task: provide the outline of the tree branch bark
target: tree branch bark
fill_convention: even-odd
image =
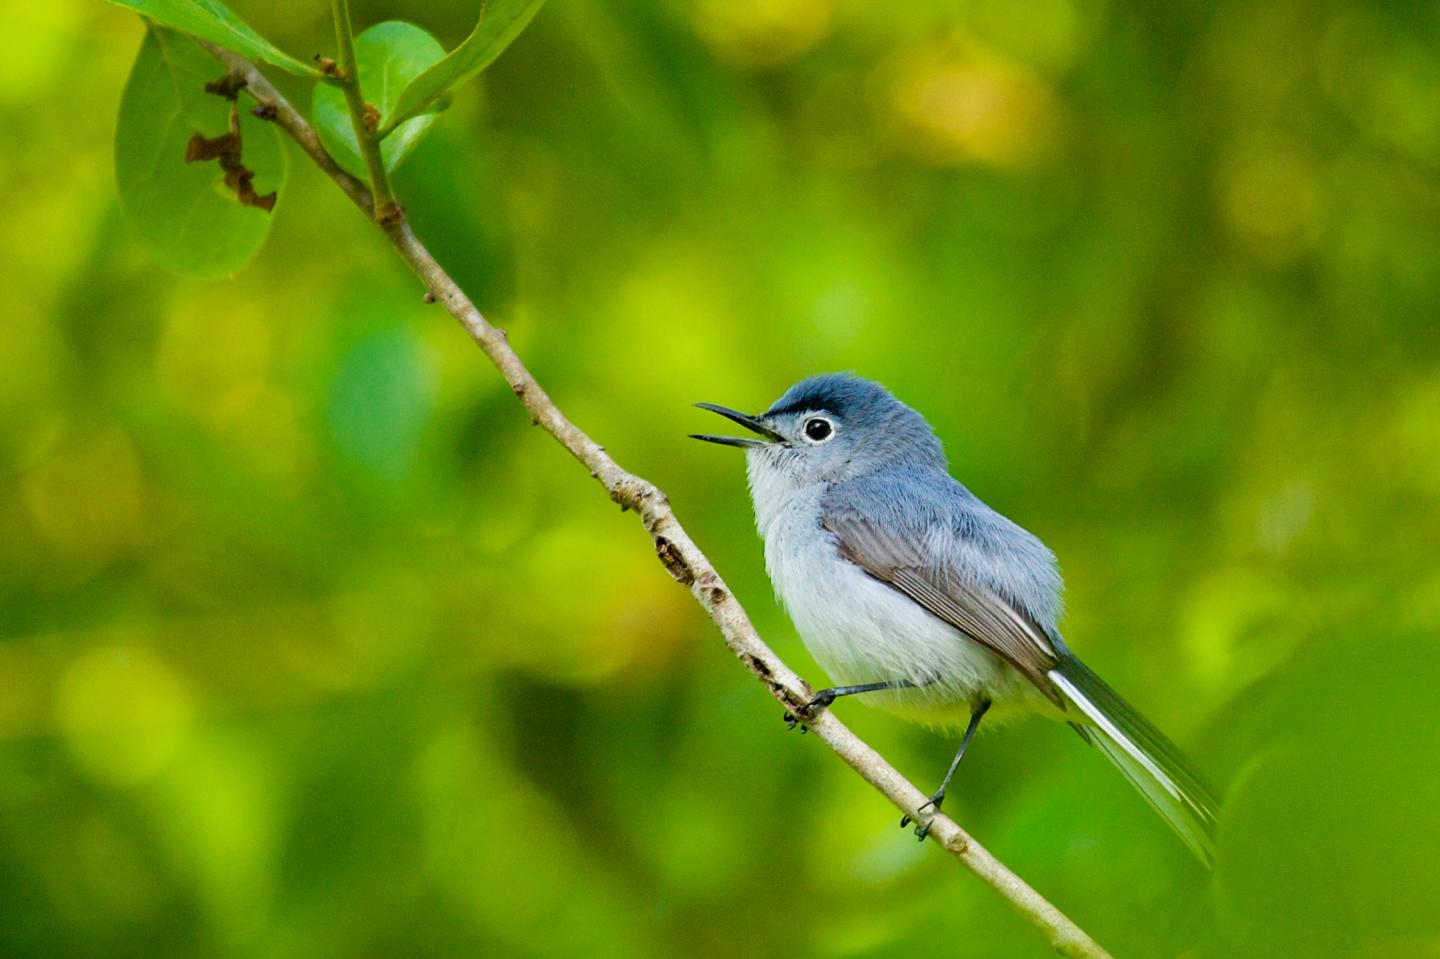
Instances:
[[[313,129],[251,62],[232,52],[202,41],[203,45],[233,73],[245,78],[248,90],[324,172],[328,174],[373,223],[387,235],[406,262],[492,361],[533,418],[582,464],[616,502],[638,514],[665,569],[694,596],[721,632],[728,647],[786,709],[799,714],[812,695],[811,687],[780,660],[762,640],[739,603],[705,555],[682,528],[664,493],[645,479],[627,472],[600,446],[560,411],[509,345],[504,331],[491,325],[413,233],[404,218],[379,216],[366,186],[342,170],[327,153]],[[850,730],[832,713],[825,710],[806,722],[811,732],[900,810],[930,827],[929,837],[1003,897],[1023,917],[1044,934],[1058,954],[1081,959],[1110,959],[1109,954],[1078,926],[946,816],[922,807],[928,797]]]

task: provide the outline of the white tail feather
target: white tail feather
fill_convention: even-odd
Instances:
[[[1185,767],[1179,753],[1165,738],[1079,662],[1072,660],[1046,675],[1092,725],[1073,724],[1078,732],[1109,759],[1158,812],[1199,859],[1208,866],[1214,864],[1215,848],[1212,834],[1215,822],[1214,803],[1195,772]],[[1167,745],[1167,750],[1146,749],[1145,741]]]

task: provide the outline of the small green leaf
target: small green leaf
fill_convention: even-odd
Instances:
[[[404,90],[393,112],[386,110],[381,129],[387,129],[418,115],[436,112],[443,107],[442,100],[457,87],[473,78],[492,63],[529,23],[545,0],[490,0],[483,7],[479,22],[468,38],[441,60],[412,81]]]
[[[317,69],[286,54],[267,40],[218,0],[109,0],[114,4],[131,9],[165,26],[209,41],[251,59],[261,60],[300,76],[320,76]]]
[[[229,275],[253,257],[266,240],[271,224],[271,214],[254,206],[243,205],[217,162],[186,162],[187,146],[196,134],[212,139],[229,132],[231,103],[204,90],[205,84],[222,76],[225,68],[184,35],[153,26],[142,43],[121,101],[115,141],[116,182],[122,208],[139,241],[166,267],[184,275],[207,278]],[[277,130],[242,108],[240,112],[241,160],[255,174],[251,184],[258,195],[278,190],[285,179],[285,155]]]
[[[443,48],[436,39],[419,27],[406,22],[389,21],[369,27],[355,38],[357,66],[365,101],[375,106],[382,116],[391,112],[407,84],[444,56]],[[326,148],[344,169],[363,179],[366,173],[342,89],[329,85],[317,85],[313,91],[312,117]],[[414,118],[394,129],[381,143],[381,154],[387,171],[396,167],[417,145],[434,119],[433,115]]]

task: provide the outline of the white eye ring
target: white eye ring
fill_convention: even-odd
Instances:
[[[813,445],[818,445],[829,441],[835,434],[834,424],[827,418],[820,416],[807,418],[802,428],[801,434],[807,442]]]

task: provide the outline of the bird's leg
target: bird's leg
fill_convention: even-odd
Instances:
[[[938,811],[943,803],[947,789],[984,715],[992,703],[988,700],[981,700],[972,710],[969,722],[961,743],[938,790],[923,804],[917,810],[915,816],[907,815],[902,818],[900,825],[903,829],[922,812],[928,808]],[[930,829],[930,822],[916,824],[915,835],[922,841],[926,838]]]
[[[802,734],[807,730],[802,721],[812,716],[816,710],[827,708],[837,698],[864,693],[895,689],[918,688],[928,685],[929,681],[918,683],[905,679],[829,688],[818,691],[799,712],[800,716],[787,711],[783,717],[789,729],[793,729],[800,724]]]

